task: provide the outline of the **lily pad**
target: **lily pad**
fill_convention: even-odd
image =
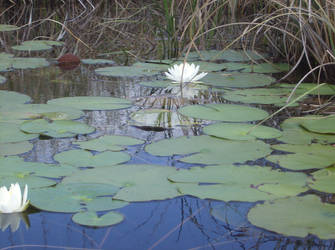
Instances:
[[[247,103],[264,104],[273,104],[277,106],[283,106],[287,104],[286,102],[291,92],[291,90],[287,88],[253,88],[251,89],[241,89],[230,91],[225,91],[223,97],[227,100],[237,102]],[[295,94],[293,98],[297,97]]]
[[[117,201],[113,201],[110,196],[114,195],[119,189],[118,187],[108,184],[82,183],[78,183],[76,184],[59,184],[54,187],[43,188],[34,190],[30,196],[30,201],[33,206],[42,210],[56,212],[70,213],[82,211],[88,209],[88,206],[93,206],[88,210],[93,211],[103,211],[122,207],[128,204],[128,203]],[[99,202],[101,206],[95,206],[94,202]],[[103,203],[105,202],[109,205],[107,206]]]
[[[281,137],[281,131],[273,128],[260,125],[261,126],[256,126],[252,124],[234,123],[217,123],[205,127],[203,131],[207,134],[218,137],[223,138],[234,140],[253,140],[257,138],[265,139],[276,138]]]
[[[47,103],[50,104],[56,104],[79,109],[84,110],[108,110],[121,109],[128,108],[132,105],[131,102],[125,99],[113,97],[102,97],[79,96],[75,97],[66,97],[49,100]]]
[[[46,118],[49,120],[70,120],[77,119],[85,115],[80,109],[77,109],[58,105],[44,104],[16,104],[11,105],[4,105],[0,106],[0,121],[3,121],[21,123],[27,119]]]
[[[81,59],[81,62],[85,64],[114,64],[116,63],[112,60],[106,59]]]
[[[119,223],[125,218],[122,214],[115,212],[112,211],[105,214],[101,216],[99,216],[94,212],[89,211],[85,212],[81,212],[76,214],[72,217],[73,222],[77,223],[78,224],[86,226],[99,227],[104,227],[114,225]]]
[[[273,149],[295,153],[291,154],[271,155],[267,157],[268,160],[276,163],[285,168],[293,170],[302,170],[318,168],[324,168],[329,166],[335,163],[335,148],[332,146],[318,144],[302,145],[277,144],[272,146]]]
[[[248,218],[250,222],[256,226],[288,236],[305,237],[311,234],[315,235],[321,239],[331,239],[335,238],[335,205],[321,202],[319,197],[312,195],[307,195],[302,197],[291,197],[284,199],[280,199],[273,201],[269,201],[262,204],[258,204],[249,211]]]
[[[154,75],[159,74],[159,72],[155,70],[150,70],[145,68],[133,66],[112,66],[114,67],[110,67],[98,68],[95,70],[96,74],[105,76],[120,77],[137,77],[150,76]]]
[[[181,137],[161,140],[148,145],[144,148],[148,153],[161,156],[184,155],[192,154],[192,155],[181,157],[180,161],[191,163],[210,164],[222,164],[241,163],[258,159],[271,153],[270,146],[261,141],[233,141],[216,138],[209,136],[191,136],[189,137],[183,136]],[[238,152],[244,152],[239,154]]]
[[[38,137],[40,135],[32,134],[28,134],[20,130],[20,125],[7,122],[0,122],[0,143],[9,143],[20,142],[34,139]]]
[[[84,182],[108,184],[112,184],[123,188],[113,197],[116,199],[127,201],[141,201],[162,200],[176,197],[180,195],[175,184],[167,180],[167,177],[177,172],[175,168],[166,166],[148,165],[140,164],[136,165],[128,164],[126,165],[116,165],[108,167],[104,167],[77,172],[71,176],[66,177],[63,179],[63,183],[80,183]]]
[[[190,117],[206,120],[225,121],[233,122],[237,122],[252,121],[261,120],[267,117],[269,115],[266,111],[256,108],[247,106],[231,104],[206,104],[204,105],[193,105],[185,106],[179,109],[178,112],[183,115]]]
[[[0,32],[11,31],[18,30],[19,28],[19,27],[15,25],[1,24],[0,25]]]
[[[89,134],[95,131],[95,128],[83,123],[75,121],[67,120],[57,120],[50,122],[44,119],[37,119],[35,120],[23,122],[20,128],[23,132],[34,134],[38,134],[58,138],[72,137],[79,134]]]
[[[195,58],[199,58],[203,60],[212,60],[210,61],[217,60],[225,60],[234,62],[256,60],[262,59],[268,57],[266,54],[250,50],[236,50],[228,49],[223,51],[217,50],[212,50],[198,51],[201,53],[195,52],[197,51],[189,53],[188,58],[194,59]]]
[[[305,121],[318,116],[307,116],[303,117],[293,117],[286,119],[281,125],[282,130],[283,128],[283,135],[277,140],[279,140],[286,143],[293,144],[309,144],[313,142],[316,143],[320,143],[324,144],[335,143],[335,135],[330,134],[326,134],[314,133],[307,130],[303,128],[300,124]]]
[[[21,154],[29,151],[32,150],[33,146],[34,145],[26,141],[22,141],[24,142],[6,143],[0,143],[0,156],[13,155]]]
[[[2,106],[7,105],[11,105],[20,103],[22,104],[26,103],[31,102],[31,98],[28,96],[14,91],[0,90],[0,105]]]
[[[202,83],[208,85],[219,87],[243,88],[256,87],[265,86],[269,85],[274,82],[275,82],[275,79],[270,76],[262,74],[255,73],[225,72],[219,73],[209,73],[202,79]]]
[[[0,176],[0,186],[5,186],[9,187],[12,183],[19,183],[21,187],[23,187],[27,184],[30,190],[28,191],[31,191],[38,188],[51,186],[56,184],[57,182],[53,180],[45,178],[35,176],[31,175],[24,175],[16,174],[18,175],[14,175]]]
[[[63,42],[47,40],[32,40],[30,41],[26,41],[21,44],[22,45],[13,46],[12,49],[22,51],[36,51],[47,50],[52,48],[52,46],[62,46],[63,44]]]
[[[16,57],[18,58],[12,58],[11,63],[12,67],[15,69],[33,69],[38,68],[45,67],[49,66],[49,62],[44,58],[27,58],[21,57],[23,58]]]
[[[60,163],[78,167],[99,167],[110,166],[125,162],[130,160],[130,155],[126,153],[122,152],[110,152],[108,151],[101,153],[93,155],[93,154],[85,150],[70,150],[55,154],[54,159]]]
[[[77,144],[82,148],[88,150],[101,151],[99,152],[108,150],[115,151],[121,151],[125,149],[126,147],[124,146],[130,146],[144,143],[144,141],[142,140],[127,136],[113,135],[104,135],[104,136],[86,141],[78,141],[74,143]]]
[[[330,167],[325,169],[319,170],[313,173],[312,174],[313,179],[310,181],[308,185],[313,189],[323,192],[330,193],[335,193],[335,188],[334,184],[335,180],[335,167]]]
[[[312,117],[311,119],[307,119],[303,120],[300,124],[305,128],[310,131],[317,133],[326,134],[335,134],[335,116],[333,115],[328,115],[330,116],[318,117]]]
[[[142,126],[156,127],[165,128],[171,128],[176,126],[185,125],[189,125],[193,124],[190,120],[185,117],[182,116],[178,113],[170,110],[162,109],[143,109],[132,113],[130,117],[133,121],[129,122],[131,125]]]
[[[228,165],[218,165],[220,166],[194,167],[188,170],[179,170],[176,174],[169,176],[169,179],[176,183],[180,192],[185,195],[190,195],[198,197],[202,199],[213,199],[227,201],[246,201],[251,202],[261,200],[271,200],[279,197],[294,196],[300,193],[308,190],[306,186],[307,176],[302,173],[296,173],[284,172],[277,170],[273,170],[269,167],[254,166],[242,165],[238,166]]]
[[[310,95],[335,95],[335,86],[331,84],[326,84],[321,87],[308,94]],[[318,86],[318,84],[316,83],[301,83],[298,87],[296,91],[300,94],[304,93]],[[292,91],[295,86],[294,84],[281,83],[277,85],[282,88],[287,88],[291,90]]]
[[[142,81],[138,84],[148,87],[159,88],[164,88],[168,87],[171,83],[171,81],[163,80],[157,80],[153,81]]]

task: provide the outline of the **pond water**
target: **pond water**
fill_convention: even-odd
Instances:
[[[133,202],[116,210],[124,215],[124,220],[118,224],[99,228],[79,225],[72,220],[73,213],[57,213],[41,211],[32,207],[23,214],[1,215],[0,220],[0,245],[1,249],[37,249],[41,248],[68,249],[254,249],[334,249],[334,240],[322,240],[315,236],[300,237],[286,236],[254,226],[247,219],[248,210],[261,202],[232,201],[228,202],[209,199],[201,199],[186,195],[170,199],[159,201]],[[203,134],[203,127],[212,122],[208,121],[191,125],[174,125],[170,127],[165,124],[158,126],[152,125],[149,117],[139,119],[149,124],[134,123],[131,117],[132,112],[150,108],[169,108],[173,110],[186,104],[227,103],[219,92],[206,89],[199,92],[196,98],[182,98],[161,88],[146,87],[138,84],[158,77],[126,78],[100,77],[93,70],[100,66],[92,66],[81,63],[76,69],[66,71],[54,65],[34,70],[17,70],[2,74],[8,79],[0,88],[25,94],[31,97],[33,103],[44,103],[52,99],[71,96],[112,96],[130,100],[135,104],[127,109],[85,111],[85,115],[79,121],[94,127],[96,132],[85,135],[78,135],[68,138],[54,138],[42,136],[38,139],[32,139],[33,149],[18,155],[27,162],[39,162],[49,164],[56,163],[55,154],[79,148],[75,143],[107,135],[121,135],[130,136],[145,141],[139,145],[127,146],[125,151],[132,157],[126,164],[154,164],[179,169],[205,165],[180,161],[181,157],[174,154],[170,156],[156,156],[145,151],[145,146],[160,140],[182,136],[198,136]],[[279,167],[260,156],[248,161],[249,165],[271,166],[277,168]],[[284,118],[278,116],[265,124],[277,127]],[[243,158],[244,151],[236,151],[232,153]],[[271,106],[266,109],[270,112],[277,109]],[[275,144],[277,139],[269,139],[269,143]],[[248,192],[246,187],[242,192]],[[153,184],[152,189],[158,188]],[[254,105],[262,108],[266,106]],[[99,216],[105,212],[98,212]],[[159,75],[158,79],[165,78]],[[67,207],[66,203],[60,205]],[[184,144],[188,147],[192,144]],[[272,216],[277,217],[275,212]]]

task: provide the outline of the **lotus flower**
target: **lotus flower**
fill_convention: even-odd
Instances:
[[[26,184],[24,189],[23,198],[22,196],[20,186],[17,182],[16,184],[11,184],[11,185],[8,191],[6,187],[6,186],[1,187],[0,190],[0,213],[12,213],[21,212],[25,210],[28,207],[29,201],[27,201],[28,190],[28,186]]]
[[[164,73],[167,77],[167,78],[175,82],[180,83],[184,83],[195,82],[207,75],[207,73],[203,72],[197,75],[197,74],[199,70],[199,66],[200,65],[196,66],[192,63],[192,64],[185,63],[185,64],[182,63],[178,65],[176,64],[172,66],[172,67],[167,70],[169,71]]]

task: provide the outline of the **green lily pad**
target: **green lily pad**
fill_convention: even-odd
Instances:
[[[114,64],[116,63],[112,60],[104,59],[81,59],[81,62],[85,64]]]
[[[31,175],[24,175],[16,174],[18,175],[14,175],[0,176],[0,186],[5,186],[9,187],[12,183],[19,183],[21,187],[23,187],[27,184],[29,188],[29,191],[32,191],[32,189],[36,189],[38,188],[51,186],[56,184],[57,182],[53,180],[45,178],[35,176]]]
[[[78,141],[74,143],[77,144],[82,148],[88,150],[101,151],[99,152],[108,150],[115,151],[120,151],[125,150],[126,146],[130,146],[144,143],[144,141],[142,140],[127,136],[113,135],[104,135],[104,136],[86,141]]]
[[[33,206],[42,210],[47,211],[69,213],[77,212],[86,210],[91,204],[93,206],[88,210],[93,211],[103,211],[122,207],[128,204],[128,203],[118,201],[114,201],[115,205],[113,205],[112,200],[110,196],[114,195],[119,189],[118,187],[108,184],[82,183],[75,184],[59,184],[54,187],[42,188],[34,190],[30,196],[30,201]],[[95,202],[99,202],[100,206],[93,205]],[[103,203],[107,201],[108,207]]]
[[[301,197],[291,197],[284,199],[280,199],[273,201],[269,201],[262,204],[258,204],[249,211],[248,218],[250,222],[256,226],[288,236],[305,237],[311,234],[315,235],[321,239],[331,239],[335,238],[335,215],[335,205],[321,202],[319,197],[312,195],[308,195]]]
[[[331,84],[326,84],[321,87],[308,94],[310,95],[335,95],[335,86]],[[300,83],[296,91],[300,94],[304,93],[318,86],[318,84],[316,83]],[[281,83],[277,85],[282,88],[286,88],[290,89],[291,92],[295,86],[294,84]]]
[[[0,32],[11,31],[13,31],[19,29],[19,27],[15,25],[1,24],[0,25]]]
[[[329,166],[335,163],[335,148],[332,146],[317,144],[301,145],[280,144],[274,145],[271,147],[274,149],[295,153],[294,154],[276,155],[271,155],[267,157],[268,160],[276,163],[285,168],[293,170],[302,170],[318,168],[324,168]]]
[[[12,62],[14,55],[12,54],[2,52],[1,54],[0,52],[0,72],[4,72],[9,71],[12,69]]]
[[[105,214],[99,217],[95,212],[87,211],[88,212],[84,212],[76,213],[72,218],[73,222],[77,223],[78,224],[86,226],[99,227],[104,227],[114,225],[119,223],[123,221],[124,217],[122,214],[115,212],[112,211]]]
[[[26,103],[31,102],[31,98],[28,96],[14,91],[0,90],[0,104],[1,106],[8,105],[18,104],[18,103],[22,104]]]
[[[275,79],[270,76],[262,74],[255,73],[225,72],[219,73],[209,73],[202,79],[202,83],[207,85],[219,87],[243,88],[256,87],[265,86],[269,85],[274,82],[275,82]]]
[[[128,164],[126,165],[116,165],[108,167],[104,167],[77,172],[74,174],[63,179],[63,183],[80,183],[84,182],[108,184],[112,184],[123,188],[112,198],[127,201],[142,201],[161,200],[173,198],[180,195],[175,184],[167,180],[167,177],[177,172],[177,171],[174,167],[150,165],[141,164],[137,165]]]
[[[223,97],[227,100],[237,102],[247,103],[264,104],[273,104],[277,106],[283,106],[287,104],[286,102],[291,92],[291,90],[287,88],[253,88],[251,89],[241,89],[230,91],[225,91]],[[296,103],[290,106],[298,105]],[[295,94],[293,98],[297,97]]]
[[[11,156],[9,157],[0,157],[0,176],[12,176],[23,177],[28,175],[35,176],[53,178],[58,178],[72,174],[79,169],[77,169],[71,166],[66,165],[62,165],[48,164],[37,162],[31,162],[25,161],[21,158],[16,156]]]
[[[45,67],[49,66],[49,62],[44,58],[27,58],[21,57],[23,58],[16,57],[18,58],[12,58],[11,62],[11,66],[15,69],[33,69],[38,68]]]
[[[278,138],[280,141],[291,144],[309,144],[313,142],[316,143],[320,143],[324,144],[335,143],[335,135],[330,134],[326,134],[314,133],[307,130],[303,128],[300,124],[305,121],[318,116],[307,116],[303,117],[293,117],[286,119],[281,125],[282,130],[283,128],[283,133],[282,137]]]
[[[244,61],[257,60],[269,57],[266,54],[250,50],[236,50],[228,49],[223,51],[217,50],[208,50],[200,51],[200,53],[196,52],[196,51],[189,53],[188,58],[192,59],[197,58],[199,58],[203,60],[225,60],[235,62]]]
[[[277,138],[281,136],[281,131],[273,128],[260,125],[256,127],[252,124],[234,123],[217,123],[205,127],[203,130],[206,134],[218,137],[223,138],[234,140],[252,140],[256,138],[267,139],[273,138]]]
[[[170,128],[181,125],[189,125],[193,124],[190,120],[185,117],[182,116],[178,113],[170,110],[162,109],[143,109],[132,113],[130,117],[133,121],[129,122],[131,125],[142,126],[157,127],[166,128]]]
[[[220,166],[194,167],[188,170],[179,170],[176,174],[169,176],[169,179],[176,183],[180,192],[185,195],[190,195],[198,197],[202,199],[213,199],[227,201],[246,201],[251,202],[261,200],[271,200],[279,197],[294,196],[300,193],[308,190],[306,186],[307,176],[302,173],[296,173],[284,172],[277,170],[273,170],[269,167],[254,166],[242,165],[238,166],[228,165],[218,165]]]
[[[191,136],[189,137],[183,136],[181,137],[161,140],[148,145],[144,149],[149,153],[155,155],[164,156],[179,155],[192,154],[192,155],[183,157],[179,160],[184,162],[206,164],[222,164],[241,163],[258,159],[263,157],[271,153],[270,146],[261,141],[233,141],[216,138],[209,136]],[[236,152],[244,152],[240,154]]]
[[[310,131],[317,133],[326,134],[335,134],[335,116],[333,115],[328,115],[330,116],[318,117],[311,117],[313,118],[303,120],[300,124],[305,128]]]
[[[13,46],[12,49],[22,51],[36,51],[47,50],[52,48],[52,46],[62,46],[64,42],[45,40],[32,40],[30,41],[26,41],[21,44],[22,45]]]
[[[334,184],[335,180],[335,167],[330,167],[328,168],[322,169],[317,171],[313,173],[312,174],[313,179],[308,184],[310,188],[323,192],[330,193],[335,193],[335,188]]]
[[[168,87],[171,83],[171,81],[163,80],[157,80],[153,81],[141,81],[139,84],[143,86],[157,88],[164,88]]]
[[[19,129],[27,133],[39,134],[56,138],[72,137],[79,134],[89,134],[95,131],[95,128],[83,123],[75,121],[69,120],[57,120],[50,122],[44,119],[37,119],[35,120],[23,122]]]
[[[270,64],[270,63],[250,64],[244,63],[228,62],[230,63],[225,63],[221,64],[226,70],[231,71],[237,71],[253,73],[274,73],[285,72],[289,70],[289,65],[285,63]]]
[[[267,117],[269,115],[266,111],[256,108],[247,106],[231,104],[206,104],[204,105],[193,105],[185,106],[179,109],[178,112],[183,115],[190,117],[206,120],[225,121],[233,122],[237,122],[252,121],[261,120]]]
[[[93,154],[85,150],[70,150],[55,154],[54,159],[60,163],[74,166],[79,167],[99,167],[110,166],[125,162],[130,160],[130,155],[126,153],[122,152],[110,152],[108,151],[101,153],[93,155]]]
[[[27,134],[20,130],[20,125],[7,122],[0,122],[0,143],[12,143],[25,141],[34,139],[38,137],[40,135],[32,134]]]
[[[0,84],[5,83],[7,79],[5,77],[1,76],[0,77]]]
[[[96,74],[105,76],[120,77],[135,77],[150,76],[155,75],[159,73],[159,71],[147,69],[145,68],[133,66],[112,66],[114,67],[109,67],[99,68],[95,70]]]
[[[0,121],[5,121],[10,122],[21,123],[27,119],[46,118],[50,120],[69,120],[78,119],[85,115],[81,110],[69,107],[65,107],[60,105],[44,104],[14,104],[12,105],[0,105]]]
[[[29,151],[32,150],[33,146],[34,145],[26,141],[21,141],[23,142],[7,143],[0,143],[0,156],[13,155],[21,154]]]
[[[121,109],[128,108],[132,105],[131,102],[125,99],[112,97],[102,97],[78,96],[76,97],[66,97],[49,100],[47,103],[50,104],[62,105],[65,106],[79,109],[84,110],[108,110]]]

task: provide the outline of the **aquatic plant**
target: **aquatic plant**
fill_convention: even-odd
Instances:
[[[21,212],[27,209],[29,202],[29,200],[27,200],[28,192],[28,187],[29,186],[25,185],[23,196],[22,197],[20,186],[18,183],[11,184],[11,185],[8,191],[6,186],[1,187],[0,190],[0,213],[12,213]]]

